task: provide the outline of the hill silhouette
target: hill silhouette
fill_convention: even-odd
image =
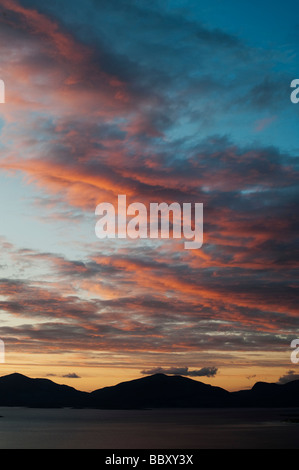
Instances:
[[[154,408],[173,408],[223,406],[227,406],[230,402],[230,394],[226,390],[183,377],[179,376],[169,376],[162,374],[155,374],[155,375],[119,384],[115,386],[97,390],[91,393],[91,404],[95,406],[100,405],[109,408],[129,408],[136,407],[141,408],[145,407]]]
[[[271,407],[299,407],[299,380],[295,380],[284,384],[258,382],[253,386],[251,390],[245,390],[232,393],[232,396],[235,406],[254,407],[262,407],[266,408]]]
[[[122,383],[115,386],[102,388],[89,393],[80,391],[68,386],[57,384],[47,379],[32,379],[18,373],[0,377],[0,406],[49,408],[56,407],[70,407],[112,409],[168,408],[184,408],[263,407],[282,407],[299,407],[299,380],[281,384],[258,382],[249,390],[243,390],[236,392],[229,392],[219,387],[215,387],[192,379],[180,376],[169,376],[162,374],[158,374]]]
[[[16,373],[6,376],[0,378],[0,406],[40,407],[43,408],[77,406],[84,406],[87,402],[89,394],[84,392],[79,391],[69,386],[57,384],[47,379],[33,379]]]

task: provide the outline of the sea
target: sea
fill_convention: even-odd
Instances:
[[[299,449],[299,408],[293,409],[183,409],[115,410],[73,409],[65,408],[53,409],[0,408],[0,449],[104,449],[108,450],[119,449],[190,449]]]

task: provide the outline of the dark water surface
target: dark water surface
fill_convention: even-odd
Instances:
[[[0,408],[0,449],[235,449],[239,448],[260,449],[299,449],[299,409],[256,409],[168,410],[115,411],[105,410],[44,409],[9,408]]]

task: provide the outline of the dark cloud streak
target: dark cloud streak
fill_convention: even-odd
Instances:
[[[168,368],[158,367],[148,370],[144,370],[140,372],[144,375],[162,374],[171,375],[180,375],[190,377],[215,377],[218,371],[217,367],[204,367],[199,370],[191,370],[187,367],[174,367]]]

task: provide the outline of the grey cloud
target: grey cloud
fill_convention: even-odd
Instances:
[[[75,373],[70,373],[62,376],[64,378],[77,379],[82,378]]]
[[[286,374],[280,377],[277,383],[280,384],[285,384],[292,381],[297,380],[299,380],[299,374],[296,374],[294,370],[289,370]]]
[[[56,374],[50,373],[45,375],[47,376],[46,377],[50,378],[55,377],[60,377],[64,378],[77,379],[82,378],[79,376],[75,373],[71,373],[64,375],[60,376]]]
[[[259,110],[266,109],[281,109],[282,105],[284,107],[288,102],[290,93],[289,92],[289,87],[285,85],[289,83],[289,77],[283,77],[280,79],[273,80],[268,77],[265,77],[262,82],[255,84],[242,99],[240,97],[240,104],[245,103],[250,105],[254,108]]]
[[[199,370],[191,370],[190,371],[188,367],[177,367],[179,368],[173,367],[169,368],[157,367],[159,368],[155,368],[148,370],[144,370],[140,372],[144,375],[162,374],[171,375],[179,375],[193,377],[213,377],[217,374],[218,370],[216,367],[205,367]]]

